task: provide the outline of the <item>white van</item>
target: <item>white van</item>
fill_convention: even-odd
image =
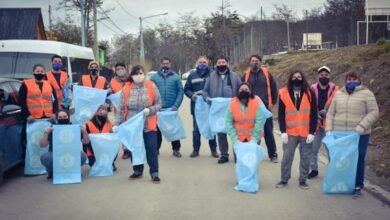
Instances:
[[[66,43],[56,41],[40,40],[0,40],[0,77],[13,78],[19,79],[30,78],[32,77],[32,69],[35,64],[41,64],[45,66],[47,71],[51,69],[51,57],[54,55],[58,55],[62,57],[63,69],[67,71],[71,80],[77,82],[80,75],[87,72],[88,64],[95,57],[91,48],[83,47]]]

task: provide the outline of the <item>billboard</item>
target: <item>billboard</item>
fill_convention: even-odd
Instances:
[[[305,46],[306,44],[306,42],[309,46],[312,45],[321,45],[322,43],[322,33],[303,33],[303,42],[302,42]]]
[[[366,0],[366,8],[365,6],[366,15],[390,15],[390,1],[388,0]]]

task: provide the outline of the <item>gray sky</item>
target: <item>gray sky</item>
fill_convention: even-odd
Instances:
[[[143,17],[156,14],[168,12],[167,16],[153,18],[147,19],[144,25],[147,27],[153,27],[163,20],[172,23],[181,15],[191,12],[200,17],[207,16],[212,12],[216,11],[221,4],[222,0],[136,0],[104,0],[103,9],[116,8],[108,14],[114,23],[125,32],[136,34],[139,32],[139,16]],[[323,6],[325,0],[235,0],[230,0],[231,8],[236,10],[239,14],[250,17],[254,15],[259,15],[261,5],[263,8],[263,12],[269,17],[274,10],[273,5],[284,3],[294,10],[299,17],[303,10]],[[22,7],[36,7],[41,8],[43,15],[44,22],[46,29],[49,26],[48,5],[49,0],[0,0],[0,8],[9,7],[19,8]],[[108,20],[102,22],[111,27],[111,30],[98,22],[98,35],[99,39],[108,39],[122,32],[113,26]],[[64,18],[66,12],[59,10],[57,11],[53,10],[53,19]],[[53,9],[56,8],[61,0],[50,0]],[[72,15],[78,23],[80,17],[78,12],[74,12]],[[128,15],[117,2],[119,2],[132,16]]]

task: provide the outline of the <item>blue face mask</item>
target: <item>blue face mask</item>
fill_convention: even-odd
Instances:
[[[53,70],[57,71],[61,69],[62,68],[62,64],[60,63],[53,63],[52,66]]]
[[[204,64],[201,64],[196,67],[197,72],[200,72],[201,73],[209,71],[209,67],[208,66]]]
[[[354,91],[359,84],[358,83],[354,81],[351,81],[347,83],[346,86],[345,86],[348,91]]]

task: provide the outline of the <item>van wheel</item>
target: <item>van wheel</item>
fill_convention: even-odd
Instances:
[[[3,173],[4,175],[3,169],[2,160],[0,156],[0,185],[2,185],[3,179]]]

